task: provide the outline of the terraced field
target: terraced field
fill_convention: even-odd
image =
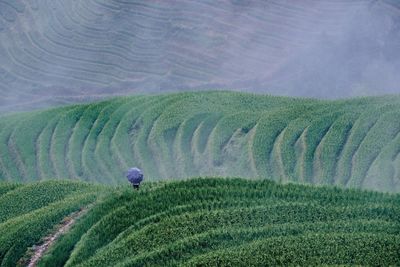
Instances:
[[[397,53],[400,36],[398,32],[400,6],[396,0],[373,1],[341,0],[283,2],[279,0],[261,1],[234,0],[230,1],[185,1],[59,0],[0,0],[0,112],[81,101],[113,94],[124,95],[128,92],[156,92],[167,90],[217,88],[251,90],[259,90],[276,94],[312,96],[326,96],[335,91],[334,97],[363,93],[397,90],[399,61]],[[375,79],[373,73],[381,74],[379,66],[385,79]],[[392,80],[397,82],[393,87]],[[364,85],[367,91],[361,90]]]
[[[357,188],[365,188],[400,193],[400,96],[394,96],[331,101],[277,97],[227,92],[199,92],[116,98],[108,101],[82,105],[77,105],[28,113],[21,113],[0,117],[0,180],[26,182],[56,178],[66,178],[110,184],[126,183],[124,173],[131,166],[138,166],[143,169],[147,180],[179,179],[194,176],[228,176],[269,179],[284,183],[291,182],[332,185]]]
[[[99,187],[79,182],[66,181],[33,183],[28,185],[0,183],[0,266],[15,266],[16,261],[22,264],[29,262],[33,245],[43,243],[39,240],[55,231],[63,216],[86,208],[86,213],[76,220],[72,227],[54,243],[37,266],[234,266],[343,265],[400,265],[400,200],[399,195],[296,185],[279,185],[269,180],[249,181],[242,179],[220,179],[210,178],[170,182],[145,183],[140,191],[134,191],[128,187],[111,188]]]
[[[46,182],[27,184],[29,185],[0,183],[0,258],[1,266],[16,266],[16,264],[24,255],[29,247],[41,242],[41,239],[53,231],[53,227],[62,222],[62,220],[73,212],[87,207],[94,204],[102,195],[105,188],[80,182],[66,181],[46,181]]]

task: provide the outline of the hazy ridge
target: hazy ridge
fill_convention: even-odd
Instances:
[[[189,1],[150,1],[90,0],[69,1],[53,0],[28,1],[16,0],[0,0],[0,112],[29,109],[91,100],[114,95],[123,95],[141,92],[165,92],[186,90],[229,89],[282,95],[332,98],[389,93],[399,93],[400,43],[399,2],[391,0],[377,1],[339,0],[317,1]]]

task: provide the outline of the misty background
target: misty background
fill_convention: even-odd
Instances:
[[[365,0],[291,0],[253,1],[249,0],[201,1],[65,0],[0,0],[0,113],[95,100],[114,95],[195,90],[223,89],[291,96],[312,97],[333,99],[357,96],[400,93],[400,2],[395,0],[369,1]]]

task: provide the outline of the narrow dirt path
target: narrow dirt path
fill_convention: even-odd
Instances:
[[[42,257],[52,245],[60,236],[68,231],[75,222],[77,218],[81,217],[81,216],[87,212],[87,209],[82,209],[82,210],[75,212],[71,214],[62,221],[61,225],[57,230],[56,232],[46,237],[43,244],[34,248],[34,252],[29,262],[28,267],[35,267]]]

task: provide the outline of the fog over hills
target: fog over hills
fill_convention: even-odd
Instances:
[[[253,1],[249,0],[203,1],[63,0],[0,0],[0,112],[91,100],[111,95],[123,95],[137,93],[152,93],[184,90],[227,89],[282,95],[328,98],[339,98],[355,96],[400,93],[400,4],[397,0],[370,1],[352,0]]]

